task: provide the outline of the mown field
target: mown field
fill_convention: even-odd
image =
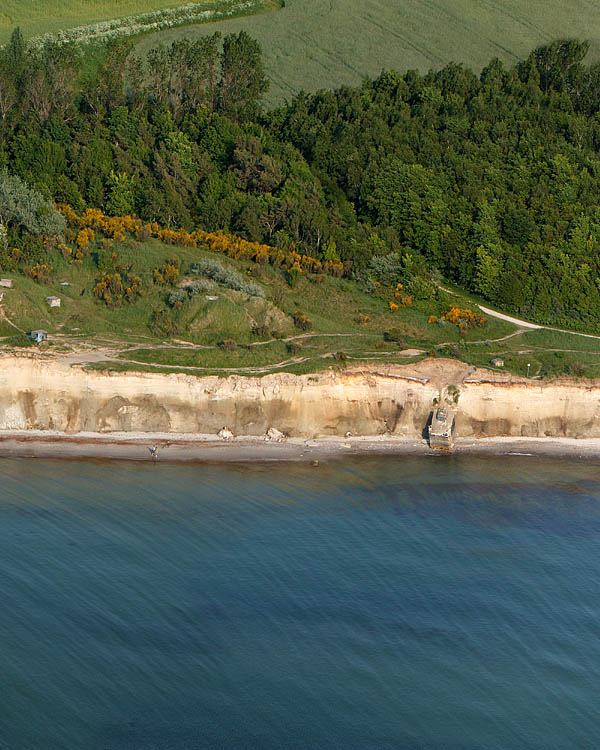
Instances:
[[[363,76],[375,76],[383,69],[428,71],[453,61],[480,70],[494,55],[510,65],[525,57],[536,46],[556,38],[576,38],[589,40],[591,44],[589,59],[600,58],[600,17],[596,4],[586,0],[574,0],[564,3],[553,0],[427,0],[396,0],[390,3],[377,0],[287,0],[285,7],[275,13],[198,26],[163,31],[142,39],[138,48],[145,50],[160,41],[167,43],[184,35],[193,37],[219,30],[226,33],[243,29],[260,41],[271,86],[266,102],[273,104],[291,97],[299,91],[359,84]]]

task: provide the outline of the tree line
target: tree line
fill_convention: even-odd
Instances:
[[[431,295],[439,278],[451,280],[504,308],[542,322],[597,331],[600,318],[600,65],[584,65],[587,43],[561,40],[538,48],[510,69],[494,58],[478,75],[457,63],[427,74],[387,72],[359,86],[299,95],[271,112],[262,111],[261,100],[267,86],[259,44],[245,34],[215,35],[156,48],[140,60],[126,41],[112,42],[92,57],[76,46],[47,44],[40,49],[26,45],[18,30],[0,54],[0,172],[21,178],[46,200],[69,204],[77,213],[93,206],[111,215],[133,215],[165,227],[232,231],[253,242],[262,242],[330,262],[340,262],[369,290],[382,283],[402,283],[416,299]],[[27,228],[7,220],[14,242]]]

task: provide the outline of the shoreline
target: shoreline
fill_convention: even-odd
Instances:
[[[371,436],[351,437],[288,438],[280,442],[268,441],[263,437],[235,437],[230,440],[223,440],[214,435],[158,433],[86,433],[68,434],[52,431],[0,431],[0,458],[104,459],[153,462],[149,447],[158,446],[158,463],[195,462],[226,462],[237,463],[283,461],[298,461],[311,462],[350,456],[440,456],[447,455],[546,457],[588,459],[600,458],[600,438],[512,437],[458,438],[452,451],[431,449],[425,439],[414,437]]]

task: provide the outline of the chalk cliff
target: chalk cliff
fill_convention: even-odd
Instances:
[[[435,399],[450,384],[457,386],[456,423],[458,437],[509,436],[541,437],[545,436],[600,437],[600,384],[590,383],[528,381],[501,374],[477,370],[451,360],[426,360],[414,366],[362,366],[341,371],[299,376],[282,373],[259,377],[197,377],[179,374],[111,373],[61,366],[59,361],[28,355],[0,358],[0,430],[55,430],[72,434],[80,432],[158,432],[215,434],[225,425],[236,435],[263,435],[271,426],[293,437],[395,434],[421,438]]]

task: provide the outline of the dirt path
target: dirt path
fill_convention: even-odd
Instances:
[[[478,304],[481,311],[486,314],[496,318],[501,319],[519,326],[523,329],[543,329],[573,335],[596,339],[600,339],[600,335],[591,334],[563,329],[545,325],[536,324],[521,320],[493,310]],[[516,333],[521,333],[524,331],[520,331],[510,335],[516,335]]]
[[[478,306],[483,313],[514,324],[525,329],[537,329],[545,327],[540,325],[521,320],[505,314],[497,312],[481,305]]]

